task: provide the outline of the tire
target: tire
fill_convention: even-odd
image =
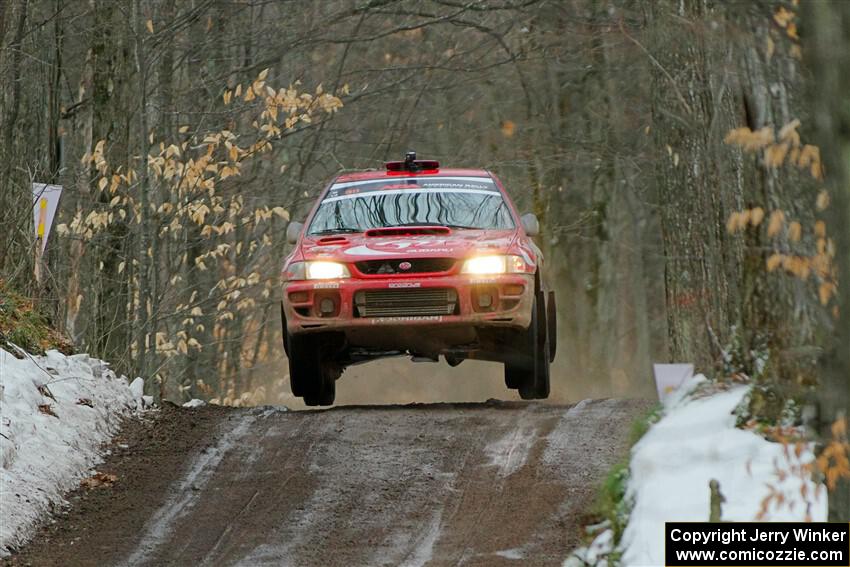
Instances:
[[[521,346],[521,355],[519,360],[505,363],[505,381],[507,388],[518,389],[521,398],[527,400],[548,398],[550,391],[548,330],[546,314],[545,295],[541,292],[537,292],[532,307],[532,318],[528,329],[522,332],[519,342]]]
[[[510,389],[518,389],[522,383],[526,380],[527,369],[521,366],[508,363],[505,363],[504,368],[504,378],[506,387]]]
[[[280,309],[281,317],[282,339],[283,347],[286,354],[288,357],[290,352],[289,345],[289,336],[283,302],[281,302]]]
[[[290,384],[293,395],[303,398],[305,404],[311,406],[332,405],[335,398],[335,383],[340,373],[338,366],[325,352],[320,335],[300,337],[289,335],[288,339],[290,351],[289,356]]]
[[[530,327],[534,326],[536,330],[534,334],[533,363],[533,379],[525,381],[519,388],[520,398],[527,400],[548,398],[550,391],[550,372],[548,330],[546,319],[546,312],[545,294],[541,291],[537,291],[533,307],[532,320]]]
[[[547,339],[549,343],[549,362],[553,363],[555,359],[557,347],[557,316],[555,295],[555,291],[549,291],[548,294],[546,309],[547,331],[548,335]]]

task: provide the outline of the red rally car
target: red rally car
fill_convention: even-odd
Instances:
[[[469,358],[503,362],[506,387],[518,390],[523,400],[549,397],[549,366],[555,357],[556,327],[554,292],[547,290],[543,273],[543,255],[531,238],[540,231],[534,214],[519,215],[500,181],[490,171],[475,169],[441,169],[436,161],[418,160],[411,151],[403,162],[387,162],[386,170],[341,174],[321,194],[304,224],[292,222],[287,229],[287,240],[294,245],[282,268],[283,296],[282,304],[283,342],[289,361],[291,391],[309,406],[333,404],[336,381],[347,366],[390,356],[410,355],[414,361],[437,360],[441,354],[452,367]]]

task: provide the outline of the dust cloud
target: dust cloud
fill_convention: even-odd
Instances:
[[[510,401],[520,400],[518,393],[507,388],[504,383],[502,363],[468,360],[453,368],[442,359],[438,362],[413,362],[407,357],[395,357],[348,367],[337,383],[336,405],[389,405],[393,404],[482,402],[491,399]],[[631,375],[622,370],[603,371],[577,368],[564,356],[558,356],[551,368],[551,394],[546,403],[562,404],[573,403],[589,398],[650,398],[655,395],[650,369],[634,369]],[[250,373],[250,381],[257,393],[249,402],[258,405],[284,405],[292,409],[305,409],[303,402],[291,395],[288,382],[288,363],[281,349],[274,349],[274,354]]]

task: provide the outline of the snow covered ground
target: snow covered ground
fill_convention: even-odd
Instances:
[[[25,542],[32,527],[50,509],[63,501],[63,494],[79,485],[81,479],[91,475],[93,466],[99,462],[101,446],[116,432],[121,416],[142,407],[141,379],[130,386],[125,378],[116,376],[104,362],[85,355],[66,356],[56,351],[48,351],[45,356],[29,356],[19,360],[0,348],[0,558]]]
[[[779,507],[771,505],[762,521],[779,521],[826,520],[827,506],[825,489],[817,492],[811,480],[787,473],[795,466],[812,461],[814,456],[808,447],[797,458],[792,449],[790,463],[781,444],[768,441],[754,432],[736,428],[734,411],[747,393],[748,387],[740,386],[706,396],[695,394],[707,380],[699,375],[665,400],[663,416],[632,449],[628,493],[634,504],[619,547],[622,553],[620,564],[624,566],[659,566],[664,564],[664,523],[668,521],[708,521],[710,506],[709,482],[716,478],[725,501],[722,508],[722,521],[755,521],[772,486],[783,495],[784,503]],[[610,530],[600,532],[588,547],[578,550],[564,565],[607,565],[607,554],[611,552],[612,536]]]

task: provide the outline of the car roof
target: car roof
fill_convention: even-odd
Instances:
[[[483,169],[443,168],[436,170],[428,170],[417,172],[412,172],[404,170],[400,171],[374,170],[362,171],[339,174],[333,183],[376,179],[388,179],[401,177],[426,176],[457,176],[484,177],[493,178],[492,174],[488,171]]]

